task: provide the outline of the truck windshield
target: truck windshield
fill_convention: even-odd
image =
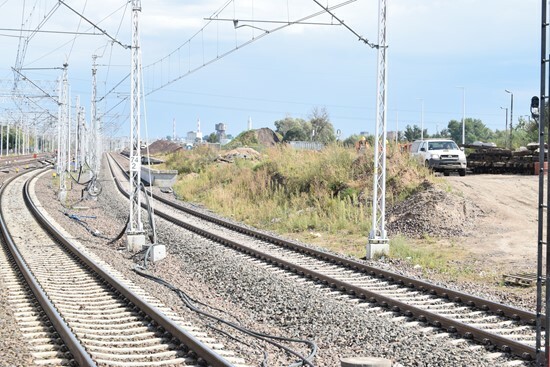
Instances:
[[[428,145],[429,150],[457,150],[458,146],[452,141],[442,141],[438,142],[429,142],[429,147]]]

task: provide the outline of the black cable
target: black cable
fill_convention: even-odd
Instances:
[[[128,216],[125,224],[123,228],[119,234],[113,239],[106,244],[110,245],[117,241],[121,239],[126,232],[130,220],[130,216]]]
[[[250,336],[257,338],[275,346],[283,350],[287,353],[296,357],[300,360],[298,363],[291,366],[301,366],[306,365],[312,367],[315,365],[310,361],[316,355],[318,348],[314,341],[274,336],[254,331],[223,319],[205,311],[201,310],[193,304],[192,299],[183,291],[179,289],[162,279],[147,273],[137,267],[134,267],[134,271],[138,274],[146,278],[154,281],[166,287],[175,292],[189,309],[199,314],[224,324]],[[275,341],[276,340],[297,343],[307,344],[311,348],[311,352],[309,356],[305,357],[291,349]]]
[[[112,239],[102,234],[97,230],[89,226],[89,224],[78,216],[74,214],[71,214],[67,212],[64,212],[65,215],[71,219],[75,220],[76,222],[82,226],[90,233],[94,236],[100,238],[108,240],[112,240]]]
[[[207,324],[208,327],[223,335],[227,336],[226,337],[235,341],[251,348],[256,348],[256,346],[254,346],[248,343],[244,342],[233,335],[221,329],[216,327],[212,324]],[[260,365],[262,367],[267,367],[268,365],[268,360],[269,354],[264,349],[263,354],[263,359]]]

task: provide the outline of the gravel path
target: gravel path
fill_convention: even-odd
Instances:
[[[494,354],[483,348],[442,333],[427,330],[383,310],[360,303],[309,282],[300,281],[282,272],[275,273],[262,264],[251,261],[232,251],[158,219],[157,230],[160,242],[167,245],[168,258],[149,267],[150,271],[187,292],[191,297],[231,313],[245,325],[259,331],[289,337],[313,339],[319,346],[315,366],[339,366],[339,358],[353,356],[376,356],[392,359],[397,366],[505,366],[509,360],[498,353]],[[140,256],[133,256],[125,251],[123,239],[114,245],[107,245],[106,240],[91,236],[88,230],[64,214],[57,200],[50,177],[46,176],[37,186],[37,195],[57,221],[112,266],[184,315],[191,317],[175,294],[156,284],[137,276],[131,269]],[[87,201],[76,204],[82,209],[68,209],[69,213],[98,217],[85,219],[88,224],[108,237],[113,237],[123,228],[128,205],[107,177],[102,175],[103,192],[97,201]],[[259,365],[264,344],[250,341],[250,346],[242,345],[226,338],[223,342],[253,365]],[[289,365],[293,360],[269,347],[269,366]],[[305,354],[308,349],[298,345],[293,346]],[[222,340],[221,334],[215,334],[216,339]],[[75,187],[71,195],[81,191]]]

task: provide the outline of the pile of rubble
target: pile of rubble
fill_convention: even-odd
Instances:
[[[425,188],[412,195],[406,200],[397,204],[388,210],[387,217],[387,231],[390,236],[400,234],[414,238],[420,238],[426,235],[436,237],[467,236],[469,231],[474,227],[477,217],[483,215],[482,210],[473,202],[443,190],[426,181],[422,184]]]

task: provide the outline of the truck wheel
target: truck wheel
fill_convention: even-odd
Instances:
[[[459,171],[459,175],[461,176],[465,176],[466,174],[466,169],[462,169],[460,170]]]
[[[445,176],[450,176],[450,172],[448,171],[444,171],[443,174]]]

